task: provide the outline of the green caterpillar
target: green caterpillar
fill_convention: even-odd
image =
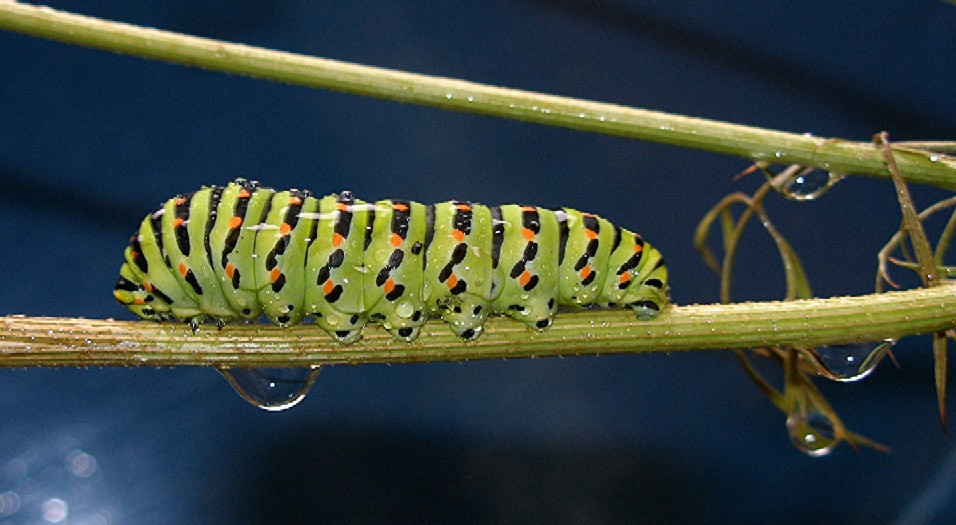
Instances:
[[[254,320],[263,314],[282,327],[294,324],[308,317],[342,343],[354,342],[369,319],[378,322],[399,339],[413,341],[428,317],[439,316],[464,340],[477,338],[489,313],[504,313],[538,330],[548,328],[559,306],[621,305],[633,308],[639,319],[655,318],[668,301],[667,270],[660,252],[636,235],[597,216],[567,208],[553,210],[512,204],[495,207],[456,201],[428,205],[391,199],[368,203],[355,199],[350,192],[316,198],[304,190],[277,191],[239,178],[224,187],[208,187],[170,199],[160,209],[145,218],[127,248],[113,296],[139,317],[154,320],[185,319],[195,326],[200,320]]]

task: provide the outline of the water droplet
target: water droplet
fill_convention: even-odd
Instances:
[[[281,411],[296,405],[304,398],[310,389],[320,369],[319,367],[311,368],[219,368],[220,372],[241,397],[256,407],[271,411]]]
[[[833,380],[841,382],[851,382],[860,380],[869,375],[892,348],[894,344],[894,340],[886,340],[881,342],[869,342],[845,345],[830,345],[818,347],[812,351],[811,359],[815,361],[818,374]]]
[[[837,444],[834,428],[832,421],[821,412],[812,409],[808,411],[801,410],[792,414],[787,418],[786,425],[792,442],[796,448],[808,455],[818,457],[829,454]]]
[[[395,307],[395,312],[399,317],[406,318],[410,318],[414,314],[415,308],[413,304],[409,301],[402,301],[397,303]]]
[[[792,200],[805,201],[817,199],[845,176],[841,174],[809,168],[803,168],[793,172],[790,176],[785,176],[775,180],[774,188],[785,197]]]
[[[938,162],[940,157],[937,155],[932,155],[929,157],[929,161],[932,162]]]
[[[446,99],[451,100],[453,97],[453,93],[451,92],[446,92],[445,97]]]

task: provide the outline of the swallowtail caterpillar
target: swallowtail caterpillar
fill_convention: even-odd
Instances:
[[[205,187],[194,193],[176,196],[143,220],[137,233],[132,236],[113,295],[139,317],[152,320],[184,319],[194,326],[201,321],[255,320],[263,314],[279,326],[293,325],[308,317],[342,343],[357,341],[368,319],[379,323],[399,339],[413,341],[428,317],[441,317],[458,336],[469,341],[479,336],[488,314],[506,314],[540,331],[549,327],[559,306],[626,306],[642,320],[655,317],[668,303],[667,269],[660,252],[637,235],[597,216],[568,208],[552,209],[512,204],[493,207],[454,200],[431,205],[399,200],[360,201],[349,192],[317,198],[305,190],[277,191],[240,178],[223,187]]]

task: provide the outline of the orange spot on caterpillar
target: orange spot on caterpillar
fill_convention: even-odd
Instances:
[[[619,282],[623,284],[628,282],[632,279],[631,278],[630,272],[625,272],[619,276]]]
[[[291,230],[291,226],[287,223],[282,223],[279,228],[279,234],[283,236],[288,235]]]
[[[529,281],[530,282],[532,275],[528,270],[524,270],[519,276],[517,280],[520,285],[523,286],[527,285]]]
[[[297,196],[290,196],[289,199],[289,204],[292,205],[301,205],[303,202],[301,198]]]
[[[465,233],[463,231],[455,229],[454,231],[453,229],[451,234],[455,241],[459,242],[463,242],[465,237]]]
[[[343,242],[344,244],[345,239],[342,235],[338,233],[334,233],[332,240],[332,246],[335,247],[339,247]]]
[[[448,279],[446,283],[449,289],[453,289],[458,283],[458,279],[456,275],[452,273]]]
[[[643,245],[641,244],[635,244],[634,247],[634,252],[641,252],[643,249]]]
[[[589,264],[582,268],[582,269],[579,274],[581,279],[583,280],[587,278],[592,272],[592,270]]]
[[[396,233],[392,233],[390,237],[390,244],[394,247],[400,247],[403,241],[402,237]]]
[[[180,196],[181,197],[176,197],[174,200],[174,204],[178,206],[185,204],[187,202],[185,198]]]
[[[146,291],[151,293],[153,290],[152,284],[147,281],[144,281],[143,283],[143,287]]]
[[[534,212],[536,211],[536,207],[532,206],[520,206],[520,210],[523,212]]]
[[[276,267],[271,270],[270,275],[270,282],[274,283],[280,278],[282,274],[280,268]]]
[[[397,211],[403,212],[407,212],[409,210],[409,206],[403,203],[393,203],[393,209]]]
[[[393,278],[389,277],[385,282],[382,287],[386,294],[390,293],[394,290],[395,286],[395,282],[394,282]]]
[[[240,227],[243,221],[242,217],[236,216],[234,216],[230,218],[228,225],[230,229],[235,229]]]
[[[335,203],[335,208],[337,211],[346,212],[350,211],[350,207],[348,204],[340,202]]]
[[[181,262],[178,267],[180,274],[184,277],[186,276],[188,272],[188,268],[185,263]]]
[[[231,280],[233,277],[236,269],[234,264],[230,262],[226,264],[225,271],[226,274]]]
[[[326,296],[327,295],[332,292],[335,287],[335,285],[332,280],[328,280],[324,283],[323,288],[323,292]]]
[[[172,220],[172,225],[175,229],[176,228],[180,227],[185,222],[183,218],[177,217]]]
[[[140,297],[138,297],[134,299],[133,304],[140,305],[142,305],[146,303],[145,299]]]
[[[455,208],[460,211],[471,211],[471,208],[472,209],[470,205],[465,203],[459,203],[455,205]]]
[[[139,257],[139,252],[134,250],[131,250],[130,253],[130,257],[133,259],[135,259]]]
[[[250,197],[251,197],[251,193],[246,189],[242,188],[239,192],[237,196],[239,198],[246,199]]]
[[[535,237],[535,234],[531,229],[527,228],[523,228],[522,231],[522,236],[528,241],[533,241]]]
[[[593,230],[587,229],[585,229],[584,232],[585,236],[590,240],[592,240],[598,237],[598,233]]]

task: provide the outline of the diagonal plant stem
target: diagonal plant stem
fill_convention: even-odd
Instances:
[[[338,345],[318,327],[306,324],[284,329],[273,325],[228,325],[221,331],[207,324],[195,335],[183,324],[9,316],[0,318],[0,367],[57,366],[149,366],[185,365],[244,366],[311,366],[331,364],[390,363],[621,353],[662,352],[779,346],[808,348],[824,344],[844,344],[928,333],[956,327],[956,284],[944,284],[931,288],[851,297],[721,305],[672,306],[654,321],[638,321],[626,310],[598,310],[561,313],[552,329],[534,333],[512,319],[497,317],[488,320],[488,328],[478,341],[464,344],[440,322],[430,322],[413,344],[397,342],[386,331],[368,326],[363,341],[350,345]]]
[[[777,131],[610,104],[493,86],[454,79],[415,74],[208,39],[110,21],[4,0],[0,0],[0,29],[7,30],[68,43],[184,65],[293,84],[403,102],[676,145],[743,157],[756,162],[794,164],[823,169],[842,175],[857,174],[889,178],[879,147],[867,142],[852,142]],[[956,189],[956,158],[909,148],[895,149],[896,161],[907,182]]]
[[[894,152],[891,148],[887,132],[883,132],[875,137],[881,145],[885,161],[891,173],[891,178],[895,187],[903,219],[903,229],[909,237],[919,270],[919,274],[924,287],[932,287],[937,285],[939,281],[934,255],[906,185],[897,167]],[[945,329],[933,333],[934,373],[940,419],[944,432],[947,424],[946,409],[947,336]]]

